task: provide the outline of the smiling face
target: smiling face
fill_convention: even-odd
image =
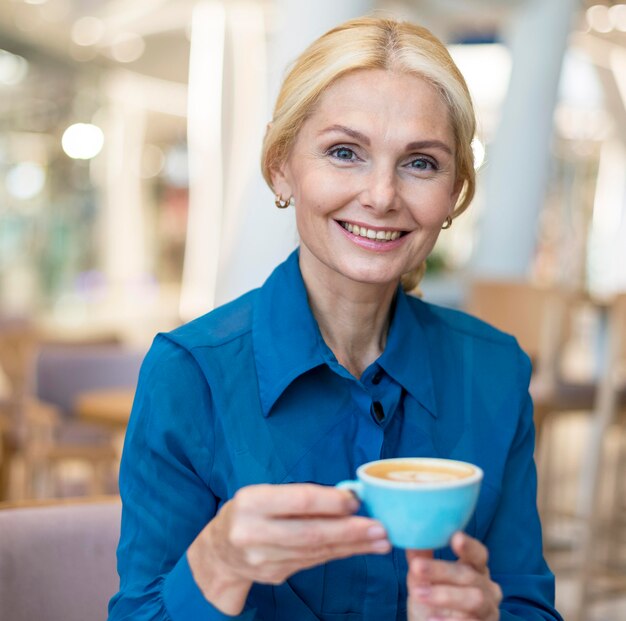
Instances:
[[[339,78],[323,94],[311,114],[303,124],[287,158],[273,173],[273,187],[284,197],[294,196],[298,230],[301,238],[300,264],[304,274],[343,284],[353,282],[395,286],[403,274],[417,267],[431,251],[447,216],[452,213],[462,184],[456,180],[454,136],[446,106],[434,86],[417,75],[370,69],[356,71]]]

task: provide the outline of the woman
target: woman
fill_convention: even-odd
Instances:
[[[110,601],[110,619],[378,620],[403,619],[561,619],[553,607],[553,578],[542,557],[540,527],[535,506],[532,407],[528,394],[530,364],[513,339],[465,315],[426,304],[403,292],[417,284],[426,258],[441,231],[470,204],[475,184],[471,146],[476,124],[467,86],[442,44],[424,29],[392,20],[365,18],[348,22],[316,40],[295,63],[284,82],[263,147],[263,171],[280,207],[294,205],[301,245],[258,289],[171,333],[157,336],[143,366],[125,446],[120,479],[124,508],[119,552],[120,592]],[[380,524],[358,512],[358,502],[332,485],[353,476],[357,465],[377,458],[408,455],[449,457],[477,463],[486,472],[477,510],[465,533],[456,533],[449,548],[429,555],[392,549]]]

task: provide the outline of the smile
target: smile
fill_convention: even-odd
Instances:
[[[345,229],[354,235],[372,240],[381,241],[393,241],[406,234],[405,232],[394,230],[376,230],[352,224],[347,222],[339,221],[339,224]]]

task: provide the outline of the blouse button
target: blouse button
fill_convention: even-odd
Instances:
[[[383,422],[385,418],[384,410],[382,404],[378,401],[373,401],[371,411],[377,423],[379,424]]]

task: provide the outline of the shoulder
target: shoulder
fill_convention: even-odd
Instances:
[[[254,301],[258,290],[253,290],[230,302],[169,332],[162,332],[156,335],[142,365],[140,378],[151,384],[169,385],[173,383],[188,384],[206,383],[207,359],[230,359],[233,348],[238,349],[240,340],[248,338],[251,333]]]
[[[517,367],[522,376],[530,376],[530,360],[526,354],[519,345],[515,337],[463,311],[439,306],[409,295],[409,302],[431,342],[441,345],[447,344],[451,347],[471,347],[475,355],[481,358],[487,358],[505,364],[509,369],[512,364]]]
[[[259,290],[255,289],[230,302],[167,333],[163,333],[159,336],[189,351],[197,348],[208,347],[217,347],[246,336],[251,332],[252,328],[254,304]]]
[[[505,346],[516,344],[514,337],[475,317],[462,311],[433,304],[412,296],[408,296],[411,307],[425,326],[434,330],[444,329],[457,334],[459,338],[468,338],[487,341]]]

